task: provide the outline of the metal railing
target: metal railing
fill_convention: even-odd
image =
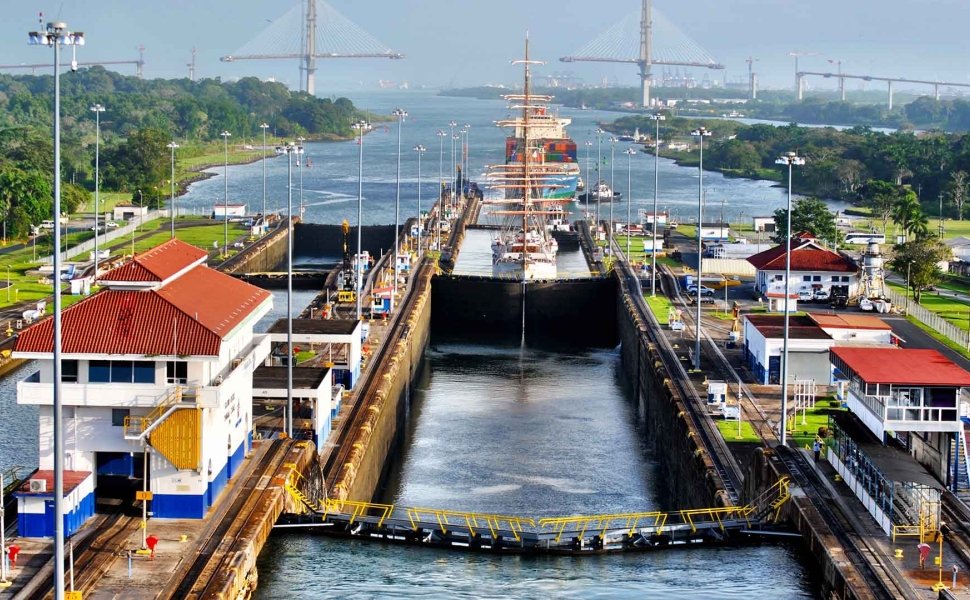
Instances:
[[[970,349],[970,332],[963,329],[947,321],[942,317],[910,299],[905,295],[887,287],[886,291],[887,296],[893,305],[900,307],[907,314],[912,316],[925,325],[936,331],[945,337],[964,348]]]
[[[181,403],[184,397],[193,397],[196,395],[194,390],[189,390],[183,386],[174,386],[172,389],[168,390],[164,398],[147,414],[143,416],[126,416],[124,419],[124,433],[125,437],[136,437],[141,435],[156,421],[160,418],[174,405]]]

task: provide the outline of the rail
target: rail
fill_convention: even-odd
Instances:
[[[739,500],[743,477],[740,467],[734,459],[721,435],[706,414],[700,414],[700,407],[704,404],[666,336],[662,332],[660,324],[647,305],[640,291],[639,280],[625,261],[619,261],[616,270],[622,288],[631,299],[642,321],[649,323],[648,334],[660,352],[664,363],[671,372],[671,381],[682,397],[689,417],[694,428],[699,434],[720,478],[725,491],[736,504]]]
[[[123,423],[124,429],[124,436],[127,438],[140,436],[146,432],[156,420],[160,419],[168,410],[182,402],[183,396],[195,396],[194,392],[190,393],[186,393],[183,386],[176,386],[167,392],[165,396],[147,415],[141,416],[126,416]]]

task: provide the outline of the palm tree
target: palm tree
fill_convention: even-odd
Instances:
[[[923,212],[916,195],[910,190],[908,190],[899,196],[893,206],[892,211],[892,220],[906,237],[911,236],[914,238],[920,238],[924,236],[928,233],[928,221],[926,216]]]

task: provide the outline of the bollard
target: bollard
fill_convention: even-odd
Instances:
[[[902,559],[903,557],[903,551],[901,548],[897,548],[894,552],[894,557],[898,559]]]
[[[957,586],[957,576],[959,568],[955,563],[952,567],[952,583],[951,590],[956,590]]]
[[[127,554],[128,556],[128,578],[131,579],[132,577],[132,557],[131,550],[128,550]]]
[[[186,543],[188,540],[188,535],[186,534],[181,534],[179,539],[180,543]]]

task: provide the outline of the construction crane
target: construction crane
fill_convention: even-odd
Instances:
[[[618,31],[615,27],[583,48],[576,55],[559,58],[563,62],[601,62],[630,63],[638,65],[641,82],[641,103],[644,108],[650,105],[650,87],[653,65],[700,67],[712,69],[725,69],[724,65],[718,63],[711,58],[698,46],[690,40],[686,40],[680,44],[688,50],[677,48],[678,56],[657,58],[654,49],[654,17],[652,7],[652,0],[642,0],[640,15],[639,40],[636,56],[632,56],[633,52],[627,53],[626,49],[618,46],[624,40],[614,39]]]
[[[139,53],[139,58],[135,60],[93,61],[79,61],[73,60],[66,63],[60,63],[60,67],[71,67],[69,68],[96,66],[136,65],[136,77],[142,79],[144,75],[144,56],[145,46],[139,45],[137,49]],[[19,64],[0,64],[0,70],[17,69],[49,69],[55,66],[51,63],[21,63]]]
[[[318,31],[317,20],[317,7],[318,3],[326,7],[332,16],[340,17],[348,24],[353,25],[333,9],[318,0],[308,0],[306,10],[303,31],[302,47],[300,52],[268,53],[256,53],[227,55],[220,58],[221,62],[234,62],[242,60],[281,60],[298,59],[302,62],[300,69],[305,75],[303,82],[305,91],[311,95],[315,95],[315,83],[316,59],[349,58],[380,58],[403,59],[404,55],[390,50],[371,52],[317,52],[317,35]],[[368,43],[372,40],[364,40]]]
[[[802,80],[799,74],[799,58],[803,56],[814,56],[819,53],[816,52],[791,51],[787,55],[794,58],[795,76],[795,91],[798,98],[801,101],[803,93],[802,84]]]

